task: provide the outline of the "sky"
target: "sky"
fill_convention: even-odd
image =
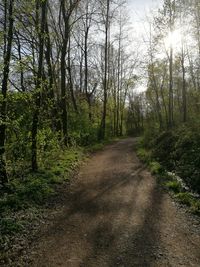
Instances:
[[[148,16],[154,11],[158,10],[159,7],[163,5],[163,0],[127,0],[128,4],[128,8],[129,12],[130,20],[132,22],[133,34],[134,38],[138,39],[140,46],[141,51],[145,52],[145,47],[142,47],[146,45],[143,42],[146,31],[148,28],[147,16]],[[136,91],[141,92],[146,90],[146,84],[147,80],[145,78],[142,82],[142,79],[139,84],[137,86]]]
[[[157,7],[163,3],[163,0],[128,0],[128,4],[133,10],[137,10],[139,13],[143,13],[144,14],[146,10]]]
[[[144,31],[144,25],[146,20],[146,16],[147,16],[152,12],[150,11],[156,10],[163,4],[163,0],[127,0],[128,4],[130,19],[132,22],[134,27],[139,31]]]

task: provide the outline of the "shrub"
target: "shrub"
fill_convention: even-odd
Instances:
[[[44,161],[44,169],[41,169],[34,173],[27,172],[26,176],[22,179],[16,178],[11,181],[8,186],[8,193],[0,197],[0,218],[2,213],[7,210],[18,210],[29,207],[33,205],[43,204],[48,197],[54,194],[54,185],[59,184],[70,178],[69,177],[69,174],[79,162],[83,155],[83,150],[78,148],[74,149],[69,149],[65,150],[60,153],[60,151],[48,156]],[[57,159],[55,162],[55,158]]]
[[[159,174],[163,173],[164,170],[163,169],[161,165],[160,164],[160,163],[154,161],[150,163],[150,170],[152,174]]]
[[[176,181],[170,181],[165,184],[168,188],[168,189],[173,191],[175,193],[180,193],[182,191],[182,187],[180,182]]]
[[[188,206],[192,206],[194,201],[193,196],[192,197],[191,193],[185,192],[183,193],[178,193],[176,196],[176,197],[180,203],[181,203]]]
[[[174,168],[174,161],[172,157],[172,152],[174,151],[174,147],[177,139],[177,136],[171,131],[166,131],[161,134],[154,140],[153,145],[153,149],[152,153],[154,158],[157,160],[165,167],[169,170],[173,170]]]
[[[27,182],[23,189],[18,192],[19,197],[23,200],[28,200],[37,204],[41,204],[47,197],[51,195],[54,191],[48,184],[48,182],[43,180],[39,178],[30,178]]]
[[[147,150],[143,148],[139,148],[137,152],[138,157],[144,162],[149,163],[151,160],[151,151],[147,151]]]
[[[0,221],[0,232],[3,234],[11,234],[16,232],[20,232],[23,228],[23,226],[20,222],[16,222],[14,219],[8,218],[2,218]]]
[[[152,143],[155,139],[157,135],[158,137],[159,131],[159,126],[157,125],[153,125],[151,124],[147,126],[149,127],[145,129],[144,134],[142,140],[142,142],[143,146],[149,149],[152,148]]]
[[[200,200],[196,201],[195,201],[192,206],[191,208],[191,212],[197,215],[200,215]]]
[[[176,163],[175,168],[177,174],[183,178],[187,185],[191,187],[194,191],[200,192],[200,134],[196,132],[189,129],[184,129],[184,130],[180,135],[175,145],[173,156]]]
[[[181,177],[184,181],[188,187],[189,187],[200,194],[200,133],[196,130],[192,129],[188,127],[180,127],[177,129],[172,131],[168,131],[164,132],[157,137],[152,144],[152,157],[168,170],[171,171],[175,171],[177,175]]]

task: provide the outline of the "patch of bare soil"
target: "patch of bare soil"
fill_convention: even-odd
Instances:
[[[90,158],[85,165],[81,167],[80,172],[63,199],[63,205],[58,209],[50,223],[45,227],[29,252],[28,259],[32,258],[32,262],[26,262],[23,266],[54,267],[60,266],[67,267],[114,267],[157,266],[161,267],[168,266],[176,267],[181,266],[200,266],[200,229],[199,220],[185,212],[183,208],[178,207],[166,192],[160,189],[155,180],[140,162],[134,152],[134,139],[130,138],[108,146],[104,150],[97,153]]]

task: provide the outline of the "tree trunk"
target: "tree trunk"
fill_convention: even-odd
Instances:
[[[107,0],[106,13],[105,33],[105,40],[104,61],[105,66],[104,67],[104,75],[103,90],[104,94],[103,109],[102,119],[101,123],[100,136],[99,134],[100,139],[105,139],[106,125],[107,107],[107,92],[108,88],[107,83],[108,62],[108,44],[109,26],[109,22],[110,4],[110,0]]]
[[[184,124],[187,120],[187,107],[186,92],[186,87],[185,72],[185,66],[184,53],[184,49],[182,44],[182,57],[181,61],[182,71],[182,104],[183,120]]]
[[[7,38],[5,35],[4,41],[4,64],[2,82],[2,91],[3,99],[1,107],[1,113],[0,120],[1,118],[0,127],[0,184],[4,187],[8,180],[6,169],[5,151],[6,129],[7,104],[7,96],[8,84],[10,65],[11,53],[12,49],[13,33],[13,27],[14,23],[13,16],[13,12],[14,0],[10,0],[8,12],[8,29]],[[5,1],[5,16],[4,27],[5,33],[6,35],[7,29],[7,15],[6,17],[7,11],[7,1]]]
[[[56,104],[55,95],[54,91],[55,81],[54,76],[55,78],[54,72],[52,66],[52,62],[51,57],[52,55],[51,42],[49,34],[48,24],[46,20],[46,49],[45,56],[47,64],[48,72],[48,90],[47,95],[49,100],[50,98],[50,110],[52,125],[52,129],[56,131],[56,130],[59,131],[60,129],[59,125],[58,124],[58,120],[57,116],[58,112]]]
[[[68,81],[69,81],[68,83],[70,91],[73,107],[76,113],[78,114],[78,109],[75,96],[74,93],[74,89],[72,76],[71,63],[71,39],[69,35],[68,46],[68,65],[67,70],[68,68],[68,74],[69,78]]]
[[[173,125],[173,49],[174,48],[170,47],[170,54],[169,71],[169,112],[168,110],[169,118],[169,127],[170,129]]]
[[[169,118],[168,127],[170,128],[173,126],[174,122],[174,111],[173,94],[173,46],[171,42],[170,47],[169,64],[169,105],[168,109],[169,109],[168,115],[169,113]],[[170,34],[172,34],[174,29],[174,12],[176,11],[172,10],[175,8],[175,2],[171,3],[170,1]]]
[[[39,53],[38,66],[38,70],[36,84],[36,89],[34,94],[34,98],[35,104],[33,117],[32,126],[32,171],[36,171],[38,169],[37,154],[37,139],[38,125],[40,109],[41,99],[42,76],[43,71],[44,51],[45,35],[45,31],[47,7],[47,0],[43,0],[41,4],[41,18],[40,29],[38,33],[39,37]]]
[[[67,15],[66,14],[65,0],[62,0],[61,5],[64,23],[64,31],[63,42],[61,52],[61,97],[62,121],[62,122],[63,142],[66,147],[68,143],[68,119],[66,101],[66,96],[67,98],[66,89],[66,63],[67,47],[69,36],[69,19]]]

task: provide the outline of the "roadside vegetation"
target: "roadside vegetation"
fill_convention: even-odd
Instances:
[[[159,183],[170,191],[177,201],[189,207],[191,212],[200,215],[200,177],[199,152],[200,146],[199,141],[200,136],[199,133],[185,126],[182,126],[175,130],[163,132],[155,137],[152,136],[147,133],[138,141],[137,150],[137,155],[149,168],[152,174],[156,175]]]
[[[145,35],[148,45],[146,70],[148,74],[147,90],[136,97],[133,105],[137,106],[137,110],[133,114],[142,121],[142,133],[143,137],[139,145],[138,154],[141,159],[148,164],[152,172],[162,177],[162,181],[170,190],[174,191],[176,197],[182,203],[189,205],[192,211],[199,212],[200,176],[200,115],[199,117],[200,91],[199,81],[200,77],[199,52],[200,42],[200,33],[198,29],[200,18],[200,7],[198,1],[177,1],[167,0],[163,2],[163,6],[149,18],[149,34]],[[137,135],[137,126],[133,132]],[[144,114],[142,118],[140,114]]]

